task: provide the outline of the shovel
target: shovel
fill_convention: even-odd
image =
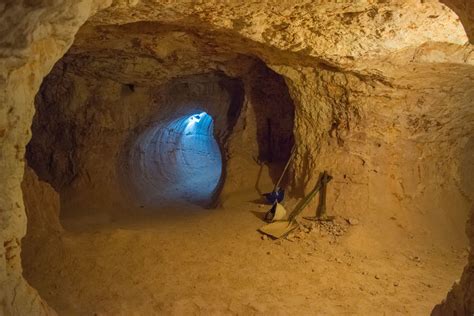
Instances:
[[[286,216],[287,212],[283,205],[282,205],[276,201],[275,202],[272,207],[265,215],[265,220],[269,222],[272,222],[282,220]]]
[[[280,177],[274,187],[272,191],[273,192],[265,193],[263,195],[269,203],[282,202],[282,201],[284,197],[284,190],[279,187],[280,184],[292,160],[293,160],[296,149],[296,145],[293,145],[290,156],[284,168]]]
[[[313,190],[298,203],[286,221],[277,221],[266,225],[260,228],[259,231],[276,239],[281,238],[285,236],[293,230],[299,226],[295,219],[304,209],[311,201],[316,195],[323,186],[323,181],[324,177],[322,172],[317,183]]]

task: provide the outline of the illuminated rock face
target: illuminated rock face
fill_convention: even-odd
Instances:
[[[441,0],[440,2],[445,4],[455,12],[459,17],[462,23],[471,42],[471,44],[474,40],[474,2],[467,0]]]
[[[205,112],[191,112],[189,114],[152,126],[139,137],[130,152],[129,161],[131,169],[131,179],[135,186],[135,190],[140,196],[140,201],[145,205],[155,206],[167,202],[177,202],[186,201],[202,205],[207,205],[211,203],[218,187],[222,172],[222,159],[219,146],[213,134],[214,126],[212,117]]]
[[[467,40],[455,14],[435,1],[395,1],[372,5],[365,3],[349,6],[345,4],[309,2],[296,5],[258,2],[235,6],[221,1],[209,1],[198,5],[186,2],[126,1],[18,1],[0,5],[1,34],[0,39],[0,147],[0,216],[0,314],[27,315],[53,313],[21,276],[21,238],[26,234],[26,221],[21,185],[24,172],[24,149],[31,135],[28,129],[32,120],[34,109],[33,101],[43,79],[71,45],[81,25],[97,11],[113,5],[92,18],[77,37],[77,42],[69,56],[86,75],[102,74],[100,84],[119,94],[132,76],[138,85],[154,80],[164,83],[174,77],[224,69],[227,74],[240,77],[248,65],[243,55],[257,56],[284,77],[295,105],[294,133],[298,146],[293,175],[293,189],[300,194],[311,187],[317,177],[307,170],[328,168],[339,181],[334,181],[335,196],[329,197],[335,208],[363,212],[356,207],[364,200],[364,211],[376,219],[378,210],[403,210],[411,215],[412,207],[434,210],[439,216],[430,216],[441,227],[451,215],[467,213],[472,200],[471,159],[472,145],[472,46],[461,47]],[[100,111],[98,103],[91,102],[90,114],[69,118],[85,131],[89,119],[105,130],[114,125],[120,136],[106,148],[113,157],[118,157],[128,135],[120,133],[120,129],[138,128]],[[444,306],[448,312],[473,310],[473,252],[460,283]],[[229,176],[237,187],[242,181],[230,176],[240,172],[235,154],[254,126],[242,124],[240,137],[227,145]],[[472,0],[445,0],[459,16],[472,41]],[[90,171],[102,169],[99,175],[110,169],[98,159],[92,160]],[[65,177],[59,181],[57,176],[48,179],[56,189],[73,178]],[[83,161],[72,152],[70,156],[51,157],[53,162],[67,162],[70,157]],[[69,165],[55,164],[58,175],[68,175]],[[96,194],[103,194],[96,188],[108,188],[103,182],[93,181]],[[75,185],[88,187],[87,176],[83,175]],[[122,98],[135,101],[146,94],[137,93]],[[138,113],[124,100],[130,118]],[[79,80],[82,93],[90,82]],[[117,183],[114,171],[110,171],[111,183]],[[473,246],[473,230],[469,227],[468,232]],[[250,88],[252,80],[246,79],[243,84]]]

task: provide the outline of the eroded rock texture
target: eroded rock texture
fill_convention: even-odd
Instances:
[[[474,36],[474,2],[467,0],[442,0],[441,2],[446,4],[448,6],[455,12],[457,13],[459,17],[465,28],[467,34],[472,44]]]
[[[222,175],[222,181],[230,192],[247,177],[233,165],[247,168],[240,163],[234,164],[233,160],[245,160],[250,164],[255,164],[254,159],[270,162],[281,162],[287,159],[293,143],[293,123],[294,107],[283,79],[256,59],[242,56],[232,57],[228,60],[221,57],[226,64],[220,69],[198,68],[199,75],[180,76],[179,68],[163,80],[161,66],[152,73],[147,67],[129,74],[121,69],[130,65],[128,60],[110,65],[108,72],[111,77],[124,76],[121,82],[107,78],[83,62],[85,58],[90,61],[90,56],[68,54],[45,80],[36,99],[37,113],[33,125],[35,136],[28,146],[27,156],[29,163],[43,180],[50,182],[62,195],[65,208],[86,208],[98,212],[111,202],[117,207],[123,204],[127,196],[136,203],[148,204],[161,194],[170,199],[174,194],[170,192],[177,189],[164,185],[171,175],[163,168],[156,168],[155,151],[161,151],[158,159],[167,161],[171,169],[176,162],[183,173],[184,178],[193,176],[186,173],[186,158],[175,152],[180,150],[180,144],[169,144],[169,134],[182,127],[173,123],[191,115],[206,112],[213,117],[214,122],[210,133],[217,141],[225,163],[224,173],[229,175],[229,182]],[[189,62],[184,63],[183,72],[190,67],[190,61],[201,57],[193,55]],[[203,197],[189,197],[190,201],[200,201]],[[107,159],[103,159],[104,152],[108,153]]]
[[[298,148],[290,182],[292,194],[299,197],[315,184],[320,170],[327,169],[335,178],[330,198],[331,211],[350,216],[364,214],[368,223],[377,223],[381,217],[396,214],[408,227],[413,221],[426,222],[427,227],[440,227],[445,238],[433,241],[447,246],[466,237],[455,228],[463,225],[473,201],[474,69],[474,53],[466,34],[473,40],[472,7],[469,1],[444,1],[454,12],[437,1],[393,1],[380,3],[362,2],[350,4],[303,1],[296,3],[226,3],[212,0],[197,4],[185,2],[125,1],[103,2],[85,1],[10,1],[0,5],[0,56],[1,70],[0,139],[2,151],[0,157],[0,213],[1,217],[0,248],[0,311],[7,315],[44,314],[53,313],[21,277],[20,246],[27,226],[20,183],[23,179],[25,146],[30,137],[34,98],[43,79],[71,45],[77,32],[74,45],[45,81],[37,99],[38,115],[32,127],[39,136],[31,141],[37,155],[29,159],[38,175],[71,201],[85,201],[100,201],[104,195],[117,196],[121,181],[118,167],[132,130],[139,135],[166,104],[167,87],[176,80],[206,74],[225,76],[221,97],[214,101],[232,107],[230,99],[239,99],[239,118],[231,123],[232,133],[224,136],[227,176],[221,197],[246,184],[246,178],[241,176],[244,169],[258,169],[252,158],[270,158],[269,149],[262,150],[254,136],[270,116],[254,110],[269,100],[258,93],[277,86],[280,93],[273,103],[293,106],[294,122],[279,126],[279,130],[293,129],[294,138],[277,137],[285,157],[294,140]],[[470,263],[445,304],[437,309],[443,313],[467,314],[474,311],[472,252]],[[193,79],[190,83],[190,96],[194,91],[206,86]],[[394,238],[380,228],[379,238]],[[77,34],[80,26],[95,12],[104,9],[90,19]],[[274,78],[267,85],[255,80]],[[468,229],[473,247],[472,220]]]
[[[22,190],[25,197],[25,209],[28,220],[28,236],[34,239],[35,238],[40,235],[50,234],[54,232],[60,232],[62,229],[59,219],[60,203],[58,193],[47,183],[40,181],[35,173],[31,168],[27,167],[24,176],[22,184]]]
[[[464,271],[461,279],[454,284],[446,299],[439,305],[437,305],[433,311],[432,315],[470,315],[474,309],[474,288],[473,284],[474,266],[473,264],[474,258],[472,251],[470,252],[469,262]],[[471,217],[467,224],[467,228],[466,231],[471,241],[471,248],[474,237],[473,225],[474,217],[474,212],[471,212]]]
[[[7,1],[0,5],[1,36],[0,43],[1,66],[0,85],[1,104],[0,109],[0,137],[1,141],[0,172],[2,185],[0,189],[0,212],[1,220],[0,243],[0,297],[1,305],[0,310],[4,315],[47,314],[52,312],[33,289],[28,286],[21,274],[20,249],[21,238],[26,234],[26,221],[21,186],[24,170],[24,147],[30,136],[29,126],[33,115],[33,100],[43,78],[72,43],[74,35],[85,20],[99,8],[103,8],[106,3],[97,4],[87,0],[70,2],[64,1]]]

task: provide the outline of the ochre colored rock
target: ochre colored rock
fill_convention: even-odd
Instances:
[[[165,1],[137,0],[25,1],[0,3],[0,315],[46,315],[54,313],[23,278],[20,256],[22,239],[28,231],[28,238],[62,231],[57,217],[58,195],[44,180],[63,196],[71,197],[71,201],[106,201],[122,195],[122,151],[130,147],[130,131],[143,132],[151,115],[159,115],[177,96],[170,86],[180,80],[189,80],[187,94],[228,106],[229,96],[239,96],[242,112],[229,135],[221,135],[228,154],[226,167],[227,181],[221,189],[222,203],[237,189],[249,185],[245,172],[258,173],[259,144],[255,137],[262,122],[254,108],[274,104],[279,116],[291,115],[289,103],[294,109],[294,121],[279,127],[281,135],[292,129],[294,134],[279,145],[285,153],[293,139],[297,145],[296,158],[290,173],[290,194],[301,197],[314,186],[320,170],[328,170],[334,178],[328,198],[329,212],[337,210],[346,218],[362,218],[364,224],[395,213],[404,221],[418,221],[439,229],[446,238],[433,241],[447,246],[467,238],[459,229],[472,209],[474,186],[473,178],[474,120],[472,111],[474,96],[474,7],[471,0],[443,0],[447,7],[437,1],[386,1],[351,4],[314,1],[282,2]],[[434,314],[468,315],[474,311],[474,222],[471,218],[466,227],[471,246],[469,261],[460,280]],[[38,114],[32,127],[35,135],[31,144],[36,156],[28,158],[39,178],[28,168],[25,174],[25,148],[31,137],[35,95]],[[218,84],[201,84],[199,76],[217,74],[228,78],[219,82],[227,85],[221,94],[207,93],[207,89],[217,89]],[[274,89],[273,100],[257,92]],[[111,160],[104,161],[104,152],[110,154]],[[418,210],[429,210],[429,216],[422,215]],[[229,125],[224,123],[219,129],[224,132]]]

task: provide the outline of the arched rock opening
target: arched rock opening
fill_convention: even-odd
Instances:
[[[234,61],[244,65],[231,76],[219,71],[173,78],[162,83],[150,84],[147,73],[137,73],[127,76],[121,72],[116,74],[125,77],[118,82],[93,68],[89,68],[81,62],[82,57],[90,60],[89,53],[75,55],[70,53],[59,62],[45,80],[36,99],[37,112],[33,122],[33,136],[27,151],[28,164],[36,171],[41,179],[50,183],[60,194],[63,217],[109,212],[126,211],[127,206],[155,207],[165,202],[189,202],[204,206],[219,205],[221,190],[225,191],[227,195],[236,190],[254,190],[255,180],[239,171],[244,167],[249,174],[256,173],[264,166],[268,169],[271,181],[277,181],[283,165],[288,158],[294,142],[293,133],[295,108],[284,79],[257,59],[243,56]],[[204,113],[208,114],[196,122],[193,115]],[[100,111],[92,110],[92,106],[101,107]],[[289,177],[282,185],[289,186]],[[190,126],[198,127],[190,132]]]

